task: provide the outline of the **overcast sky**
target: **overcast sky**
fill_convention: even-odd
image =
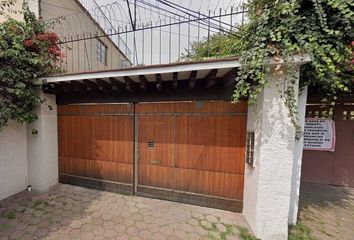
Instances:
[[[119,34],[120,38],[116,35],[111,38],[116,42],[120,41],[120,48],[125,52],[124,42],[132,53],[131,56],[135,64],[167,63],[177,61],[180,54],[188,52],[188,46],[191,43],[208,35],[208,27],[204,24],[208,24],[207,20],[200,24],[193,22],[190,24],[174,25],[170,27],[156,28],[152,30],[139,31],[135,32],[135,42],[133,33],[125,34]],[[111,29],[123,31],[127,28],[131,27],[128,8],[125,0],[95,0],[79,0],[90,12],[108,33]],[[147,25],[149,24],[156,25],[169,23],[170,19],[173,22],[182,19],[188,20],[188,15],[159,2],[155,0],[137,0],[138,7],[137,10],[137,18],[138,28],[142,28],[141,24]],[[167,0],[180,5],[188,9],[208,15],[210,9],[211,15],[219,15],[221,9],[223,14],[230,13],[232,7],[234,12],[243,0]],[[236,14],[232,20],[232,25],[241,21],[241,16]],[[231,23],[231,18],[228,16],[220,19],[224,22]],[[134,14],[133,5],[131,4],[131,10],[133,16]],[[217,30],[210,28],[211,34]],[[218,26],[218,24],[215,20],[213,27]],[[135,0],[129,0],[132,4]],[[100,6],[99,10],[96,5]]]

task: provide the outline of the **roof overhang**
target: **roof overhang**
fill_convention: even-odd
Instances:
[[[178,79],[185,79],[193,71],[197,71],[197,78],[202,78],[206,76],[209,71],[214,69],[218,70],[216,77],[220,77],[227,71],[240,66],[239,58],[225,58],[221,59],[216,59],[200,61],[183,62],[170,64],[164,64],[145,66],[141,66],[124,69],[110,70],[69,74],[57,75],[39,79],[46,83],[57,83],[69,81],[74,81],[116,78],[123,81],[125,76],[133,79],[133,81],[139,82],[139,76],[145,76],[150,81],[155,81],[156,74],[161,74],[162,80],[172,80],[171,74],[175,73],[179,73],[181,74]]]
[[[84,102],[109,101],[143,101],[146,99],[153,99],[153,97],[160,96],[159,100],[169,99],[173,100],[190,99],[198,100],[201,95],[206,96],[202,99],[220,100],[221,99],[231,99],[236,70],[240,65],[238,58],[226,58],[222,59],[217,59],[169,64],[142,66],[124,69],[110,70],[91,72],[87,72],[72,74],[67,74],[52,76],[40,79],[44,84],[44,91],[48,93],[56,93],[61,103]],[[100,98],[110,100],[97,100]],[[91,96],[88,100],[87,96]]]
[[[241,66],[239,58],[220,58],[197,61],[134,67],[123,69],[98,71],[94,72],[86,72],[70,74],[57,75],[39,79],[44,83],[44,91],[48,93],[53,93],[57,94],[59,102],[65,104],[71,103],[96,102],[121,102],[154,101],[205,100],[230,100],[232,95],[237,72],[237,68]],[[303,64],[309,60],[300,56],[296,56],[291,60],[296,64]],[[276,62],[269,61],[268,65],[273,65],[284,64],[284,62]]]

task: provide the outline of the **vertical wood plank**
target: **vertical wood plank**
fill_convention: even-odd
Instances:
[[[132,113],[132,107],[128,104],[106,104],[104,105],[80,105],[58,106],[58,127],[59,149],[60,165],[59,172],[65,174],[70,174],[78,176],[110,181],[128,183],[132,183],[133,175],[133,125],[132,121],[133,117],[126,114]],[[122,113],[126,115],[118,115]]]

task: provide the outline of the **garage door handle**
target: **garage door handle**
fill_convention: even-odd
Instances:
[[[153,164],[161,164],[161,161],[155,160],[151,160],[150,163]]]

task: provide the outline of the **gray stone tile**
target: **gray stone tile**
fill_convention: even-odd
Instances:
[[[165,240],[182,239],[206,239],[212,229],[218,237],[225,229],[223,222],[231,223],[235,225],[246,226],[245,222],[240,214],[167,201],[117,194],[62,184],[60,184],[46,194],[24,192],[15,196],[16,202],[11,198],[0,201],[0,212],[11,210],[15,212],[15,219],[8,219],[0,216],[0,239],[10,238],[23,239],[88,239],[147,239],[156,240],[161,239]]]

